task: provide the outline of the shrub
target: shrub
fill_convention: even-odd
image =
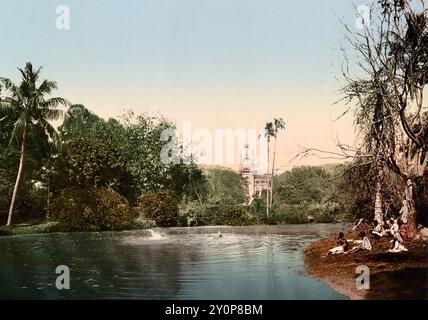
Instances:
[[[51,214],[50,219],[59,222],[64,229],[70,231],[90,231],[113,230],[122,230],[130,227],[135,217],[125,198],[120,195],[114,190],[110,188],[104,187],[102,188],[80,189],[65,189],[52,199],[51,206]]]
[[[277,223],[298,224],[309,223],[307,222],[325,223],[340,222],[346,220],[343,209],[337,203],[326,203],[322,204],[312,203],[304,203],[296,205],[281,205],[275,208],[272,217]],[[309,217],[312,217],[311,221]]]
[[[251,215],[245,207],[238,207],[227,207],[223,208],[217,216],[216,224],[221,225],[240,226],[257,224],[258,220],[255,216]]]
[[[159,227],[172,227],[177,226],[179,218],[179,213],[178,202],[176,198],[172,193],[166,192],[150,192],[142,195],[139,200],[139,204],[141,211],[142,217],[146,218],[153,219]]]
[[[133,226],[132,224],[132,229],[148,229],[152,228],[156,226],[156,224],[153,220],[149,219],[141,218],[142,217],[137,217],[134,221]]]

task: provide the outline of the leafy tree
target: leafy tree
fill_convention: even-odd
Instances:
[[[285,121],[281,118],[275,118],[273,122],[266,122],[264,130],[264,136],[267,141],[267,174],[271,171],[271,176],[270,189],[266,193],[266,210],[267,218],[269,218],[269,214],[272,207],[273,197],[273,187],[275,171],[276,148],[278,132],[285,128]],[[269,163],[270,157],[270,143],[273,137],[274,141],[274,145],[272,164],[272,170],[270,171],[270,167]]]
[[[65,114],[64,119],[62,124],[59,128],[59,134],[61,142],[66,142],[71,140],[75,138],[90,136],[97,136],[105,130],[97,130],[106,128],[99,128],[102,127],[105,121],[101,118],[87,109],[82,105],[76,104],[70,106],[68,110]]]
[[[124,161],[118,148],[109,141],[103,141],[93,137],[89,136],[85,138],[75,138],[63,144],[60,148],[55,168],[55,176],[52,181],[56,189],[73,188],[98,187],[109,187],[114,189],[123,195],[129,197],[132,189],[132,178],[125,169]]]
[[[405,0],[401,1],[389,0],[377,1],[372,10],[372,18],[363,31],[356,34],[348,29],[348,38],[352,47],[361,60],[358,65],[362,68],[363,75],[354,77],[347,72],[346,76],[347,84],[342,91],[349,102],[355,102],[357,125],[366,139],[366,146],[360,151],[377,166],[377,181],[375,210],[377,219],[381,220],[381,189],[383,166],[396,173],[405,183],[403,195],[409,206],[409,214],[407,222],[402,230],[403,237],[412,238],[417,232],[418,196],[417,191],[421,186],[428,169],[428,114],[424,105],[424,95],[428,81],[428,11],[424,1]]]
[[[53,98],[47,98],[57,87],[55,82],[44,80],[38,85],[41,68],[34,70],[31,63],[27,63],[24,69],[17,69],[21,72],[22,79],[19,85],[14,84],[10,79],[4,78],[0,78],[0,82],[4,88],[5,94],[0,97],[0,109],[12,117],[18,116],[14,124],[11,137],[11,142],[17,142],[20,146],[20,155],[19,166],[8,215],[7,226],[12,225],[12,221],[15,203],[23,172],[27,139],[31,127],[46,133],[49,137],[54,138],[56,133],[49,121],[56,120],[60,118],[63,112],[57,107],[68,103],[62,98],[57,97]]]
[[[130,111],[121,116],[121,121],[114,119],[105,120],[99,117],[81,105],[72,105],[66,114],[63,124],[60,128],[60,138],[63,143],[82,138],[100,141],[104,144],[107,140],[110,147],[114,149],[114,153],[122,163],[122,169],[128,176],[127,196],[131,203],[135,205],[137,197],[146,192],[171,191],[180,199],[197,199],[201,202],[204,192],[204,176],[202,172],[196,165],[191,163],[169,164],[162,163],[160,155],[165,142],[161,140],[161,135],[164,129],[175,128],[172,123],[160,116],[151,116],[144,114],[136,116]]]
[[[381,192],[380,198],[383,199],[385,210],[383,214],[386,218],[394,217],[400,210],[402,203],[402,198],[401,191],[404,187],[400,177],[386,167],[384,168],[383,177],[383,181],[389,182],[383,185],[380,191],[377,185],[378,174],[376,166],[366,162],[361,159],[356,159],[350,163],[344,164],[343,173],[337,187],[342,191],[338,194],[340,202],[349,214],[351,218],[362,218],[371,219],[373,216],[373,205],[380,196],[376,192]]]
[[[272,207],[273,197],[273,188],[274,188],[273,184],[274,184],[275,168],[276,151],[278,132],[281,130],[285,129],[285,121],[281,118],[275,118],[273,123],[274,143],[273,155],[272,166],[272,176],[271,191],[270,202],[269,206]]]
[[[264,132],[264,136],[267,141],[267,169],[266,173],[269,174],[270,170],[270,162],[269,164],[270,158],[270,143],[272,138],[275,137],[275,127],[273,123],[268,121],[265,125]],[[271,199],[270,201],[272,190],[268,190],[266,193],[266,217],[269,218],[270,211],[270,207]]]
[[[243,204],[245,201],[245,191],[239,174],[232,170],[224,168],[209,168],[207,171],[207,202],[211,204],[234,205],[239,204]]]
[[[275,196],[278,202],[295,205],[305,203],[323,203],[331,201],[337,201],[336,194],[335,177],[336,169],[327,169],[323,167],[315,166],[304,166],[295,168],[290,171],[285,172],[276,178]]]
[[[45,173],[48,167],[49,159],[53,151],[53,144],[49,142],[46,134],[38,127],[30,123],[27,138],[26,156],[24,160],[24,164],[26,169],[23,173],[20,185],[20,191],[16,198],[15,211],[15,221],[23,221],[26,219],[42,219],[45,215],[46,196],[48,194],[44,188],[46,181]],[[20,155],[19,150],[16,145],[10,143],[11,136],[15,122],[18,116],[8,116],[0,110],[0,118],[2,118],[0,129],[0,223],[6,223],[7,219],[7,210],[10,204],[10,195],[12,194],[18,168]]]
[[[207,193],[207,179],[205,175],[201,169],[195,164],[176,164],[169,167],[168,175],[166,179],[165,184],[177,197],[185,202],[190,201],[197,200],[201,204]]]

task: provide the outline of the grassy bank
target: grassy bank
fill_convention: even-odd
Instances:
[[[15,225],[11,227],[5,226],[7,225],[0,226],[0,236],[24,235],[33,234],[38,234],[58,232],[71,232],[68,228],[64,226],[57,222],[40,222],[34,223],[24,223]],[[151,228],[155,226],[154,222],[138,219],[135,222],[128,230],[132,230],[145,229]]]
[[[428,284],[426,280],[428,273],[428,241],[422,240],[407,241],[405,245],[409,251],[400,253],[388,253],[387,251],[390,247],[389,239],[383,239],[378,240],[370,239],[373,247],[371,251],[364,251],[351,254],[342,254],[324,257],[329,250],[336,245],[336,234],[331,237],[317,241],[305,250],[305,263],[311,275],[325,281],[337,291],[353,299],[426,299],[428,295]],[[360,290],[356,288],[356,268],[360,265],[365,265],[369,267],[370,273],[370,290]],[[358,239],[357,232],[345,232],[346,239]]]
[[[54,222],[44,222],[42,223],[26,223],[15,225],[12,227],[4,226],[0,226],[0,236],[13,235],[24,235],[29,234],[48,233],[60,231],[58,229],[58,223]]]

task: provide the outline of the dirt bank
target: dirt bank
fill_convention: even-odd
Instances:
[[[325,281],[338,292],[354,299],[428,299],[428,241],[421,240],[407,241],[405,245],[409,251],[400,253],[388,253],[391,244],[387,238],[377,240],[369,238],[373,247],[371,251],[364,251],[351,254],[342,254],[324,257],[329,250],[336,245],[337,234],[330,237],[316,242],[305,250],[305,262],[310,274]],[[371,288],[367,290],[360,290],[356,288],[356,268],[359,264],[369,266]],[[358,232],[350,231],[345,233],[345,239],[358,239]]]

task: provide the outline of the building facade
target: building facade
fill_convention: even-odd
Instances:
[[[272,181],[272,176],[269,174],[264,174],[258,173],[255,169],[254,161],[249,157],[248,150],[248,144],[245,147],[245,152],[244,156],[241,156],[240,171],[240,175],[245,189],[246,201],[247,205],[251,204],[255,199],[261,197],[263,190],[270,190],[271,185]]]

